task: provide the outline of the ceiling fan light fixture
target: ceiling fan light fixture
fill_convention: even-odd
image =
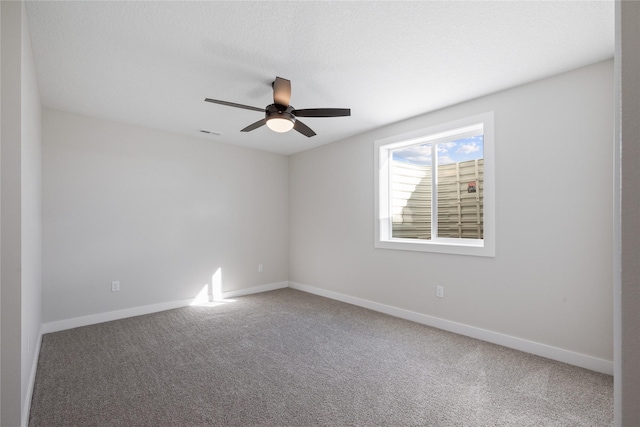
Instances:
[[[267,126],[272,130],[276,132],[283,133],[290,131],[294,126],[294,120],[288,117],[269,117],[266,122]]]

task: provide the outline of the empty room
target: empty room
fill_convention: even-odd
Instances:
[[[639,290],[640,174],[640,3],[629,1],[528,1],[65,1],[0,1],[0,299],[0,426],[640,426]]]

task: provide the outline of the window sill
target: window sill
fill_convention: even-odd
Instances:
[[[374,248],[426,252],[461,255],[491,257],[495,257],[495,250],[493,246],[482,240],[472,240],[470,239],[458,242],[455,242],[456,239],[448,239],[445,241],[437,241],[409,239],[394,239],[390,240],[376,240]]]

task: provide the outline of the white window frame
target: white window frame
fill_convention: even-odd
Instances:
[[[493,112],[489,112],[378,140],[374,141],[374,182],[375,214],[374,221],[375,237],[374,248],[403,250],[489,257],[495,257],[495,198],[494,125]],[[446,238],[418,239],[396,238],[392,237],[392,217],[390,187],[391,169],[391,151],[402,147],[430,142],[436,142],[476,130],[481,126],[484,137],[483,155],[484,159],[483,190],[483,239]]]

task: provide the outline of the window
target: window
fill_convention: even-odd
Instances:
[[[494,229],[493,112],[375,141],[375,183],[376,187],[375,246],[379,248],[485,256],[495,256]]]

